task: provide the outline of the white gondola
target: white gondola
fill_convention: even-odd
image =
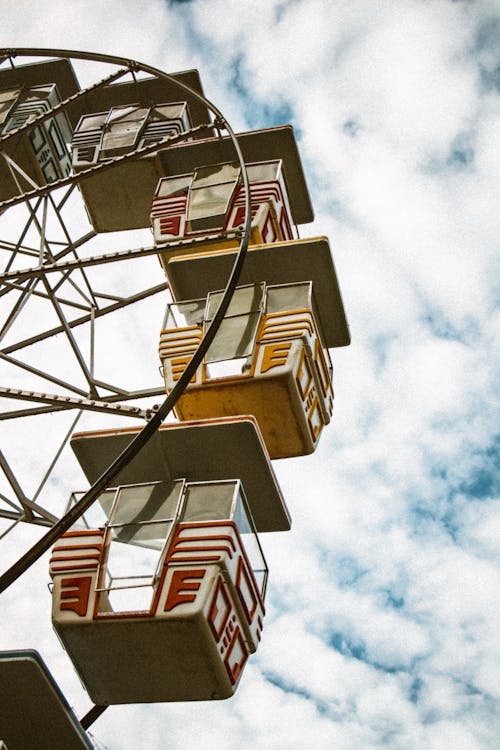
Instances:
[[[245,200],[240,167],[236,162],[202,167],[189,174],[160,179],[154,198],[151,217],[155,243],[160,249],[160,259],[168,277],[168,263],[171,258],[197,252],[215,252],[237,247],[245,216]],[[246,165],[250,189],[252,218],[251,245],[294,239],[294,235],[282,159]],[[189,239],[194,243],[189,247]]]
[[[35,187],[45,185],[67,176],[71,170],[71,161],[69,150],[74,120],[66,110],[59,110],[55,115],[17,133],[16,129],[30,124],[35,118],[46,114],[63,100],[78,92],[79,85],[71,64],[68,60],[52,60],[45,62],[19,66],[0,70],[0,135],[13,135],[2,143],[2,157],[0,161],[0,200],[6,200]]]
[[[27,125],[36,118],[46,114],[63,100],[75,94],[80,88],[70,62],[66,60],[52,60],[44,63],[38,63],[0,70],[0,136],[12,134],[2,145],[3,157],[0,161],[0,200],[6,200],[25,191],[53,182],[70,174],[71,160],[69,149],[74,121],[69,113],[60,109],[55,115],[17,133],[17,129]]]
[[[264,446],[254,422],[249,418],[164,426],[117,479],[117,486],[106,491],[87,521],[65,534],[53,548],[50,569],[53,580],[53,624],[93,701],[100,704],[229,698],[235,691],[248,658],[258,647],[263,625],[267,568],[256,531],[289,529],[289,519]],[[125,430],[76,436],[71,442],[82,466],[91,481],[101,472],[101,466],[119,453],[138,431]]]
[[[71,146],[73,171],[78,174],[87,169],[111,164],[112,160],[152,145],[165,143],[169,137],[183,134],[193,126],[211,123],[207,107],[168,79],[145,77],[135,81],[112,84],[87,93],[79,106],[80,117],[75,128]],[[101,232],[131,229],[147,226],[151,198],[158,180],[164,172],[158,153],[154,152],[116,165],[80,179],[80,187],[90,221],[96,231]],[[173,74],[174,78],[201,93],[202,89],[197,70]],[[186,136],[186,140],[191,140],[193,136]]]
[[[27,140],[24,144],[25,148],[29,146],[33,155],[32,168],[28,174],[34,177],[37,183],[47,184],[68,175],[71,170],[71,163],[67,145],[71,139],[71,128],[65,113],[60,113],[32,127],[27,133]],[[35,118],[48,112],[61,101],[56,84],[47,84],[24,89],[8,89],[0,92],[0,126],[2,135],[25,125]],[[19,182],[24,183],[23,177]]]

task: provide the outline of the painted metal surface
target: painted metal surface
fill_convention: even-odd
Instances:
[[[16,195],[24,189],[41,184],[49,184],[70,174],[71,166],[67,144],[71,138],[71,126],[65,113],[60,111],[57,115],[49,117],[16,135],[5,144],[0,162],[0,200],[5,200]],[[0,90],[0,135],[6,135],[49,113],[62,101],[55,82],[50,81],[43,84],[29,86],[23,85]]]
[[[312,453],[316,447],[323,427],[330,422],[333,406],[332,368],[327,350],[320,335],[315,315],[311,283],[267,287],[263,284],[237,288],[226,317],[202,365],[176,405],[176,414],[180,420],[201,419],[249,413],[256,417],[271,458],[281,458]],[[169,305],[165,328],[161,333],[159,350],[167,392],[172,388],[184,369],[203,334],[204,327],[210,319],[211,298],[210,294],[207,299]]]
[[[109,518],[101,529],[76,529],[65,534],[53,548],[49,569],[54,583],[52,617],[54,627],[95,704],[219,699],[230,697],[235,691],[249,655],[256,650],[262,633],[267,568],[245,504],[240,481],[189,483],[180,480],[119,488],[101,500]]]
[[[244,213],[243,196],[239,166],[229,163],[205,167],[201,167],[192,173],[161,179],[157,187],[153,203],[151,218],[154,240],[160,250],[160,260],[168,276],[168,261],[174,257],[199,252],[207,253],[236,247],[237,237],[225,238],[227,233],[236,235],[241,230]],[[282,160],[247,164],[252,206],[252,229],[250,245],[294,239],[292,223]],[[189,246],[179,240],[200,240]]]
[[[258,532],[289,530],[291,522],[290,516],[270,461],[268,453],[255,419],[250,416],[235,416],[209,420],[164,424],[135,458],[122,468],[115,478],[115,484],[128,484],[175,479],[184,477],[193,482],[218,480],[239,477],[245,489],[245,494]],[[89,482],[94,483],[141,431],[136,427],[75,434],[71,441],[71,446]]]
[[[33,650],[0,652],[0,677],[3,688],[0,712],[0,747],[2,740],[7,750],[54,750],[58,748],[66,750],[91,750],[94,746],[62,694],[58,686],[38,652]]]
[[[104,383],[96,374],[94,341],[97,321],[163,292],[167,286],[165,282],[145,289],[144,285],[127,294],[87,275],[85,267],[138,259],[155,251],[140,248],[96,257],[89,254],[87,244],[94,240],[95,232],[75,226],[75,189],[81,175],[71,174],[45,186],[19,188],[16,196],[0,204],[2,212],[22,204],[25,215],[18,212],[12,237],[4,233],[0,244],[4,266],[0,279],[4,284],[0,335],[4,340],[0,355],[6,374],[1,394],[10,405],[0,415],[4,421],[77,409],[72,428],[65,426],[60,445],[32,494],[28,496],[10,456],[2,456],[2,468],[12,487],[12,496],[0,498],[0,516],[12,523],[4,533],[8,533],[20,521],[46,525],[57,524],[50,531],[52,542],[75,518],[54,521],[54,516],[42,506],[38,498],[54,469],[83,410],[115,411],[148,420],[140,442],[144,443],[171,409],[176,397],[169,397],[152,411],[150,398],[164,393],[160,385],[149,384],[136,389],[123,387],[119,372]],[[168,98],[180,89],[191,110],[191,118],[197,123],[205,121],[207,113],[214,112],[218,128],[229,132],[241,165],[243,160],[232,130],[222,115],[203,95],[197,71],[187,71],[170,76],[150,66],[114,56],[64,50],[10,49],[0,50],[4,66],[0,70],[0,88],[44,84],[48,79],[56,82],[63,101],[24,125],[0,136],[3,150],[18,136],[25,137],[34,124],[41,124],[54,115],[64,112],[73,127],[91,104],[99,109],[101,102],[119,106],[128,100],[132,92],[147,99]],[[50,345],[59,334],[67,346],[66,356],[74,359],[83,377],[83,384],[58,371],[65,358],[55,356],[43,364],[30,358],[33,347],[46,342]],[[84,89],[80,88],[73,69],[73,62],[90,60],[112,66],[112,72]],[[43,325],[47,316],[32,314],[30,331],[16,325],[40,300],[57,313],[58,324]],[[2,588],[30,564],[26,554],[2,579]],[[228,287],[228,300],[240,272],[247,240],[241,237],[242,256],[235,265]],[[13,62],[28,57],[45,57],[60,54],[61,59],[18,65]],[[146,408],[131,407],[128,402],[146,398]],[[82,336],[90,341],[89,350],[81,346]],[[52,544],[45,536],[35,547]],[[147,215],[152,198],[147,196]],[[138,450],[138,443],[129,452]],[[63,277],[56,276],[63,269]]]

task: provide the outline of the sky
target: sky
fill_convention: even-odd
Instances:
[[[202,0],[130,2],[85,0],[35,2],[3,0],[0,46],[81,49],[127,56],[171,72],[197,67],[206,93],[237,131],[291,122],[294,126],[315,212],[315,222],[301,227],[301,237],[329,236],[352,334],[352,346],[330,352],[334,363],[335,409],[314,456],[273,462],[293,523],[290,533],[262,535],[270,573],[263,638],[232,700],[210,703],[110,707],[90,730],[102,749],[169,748],[173,750],[376,750],[480,750],[498,747],[500,741],[499,396],[495,339],[499,318],[498,271],[500,139],[500,3],[494,1],[406,0]],[[51,629],[47,554],[3,596],[0,649],[37,647],[79,717],[92,705]],[[25,476],[27,489],[37,484],[44,454],[55,440],[48,418],[31,428],[21,419],[2,428],[2,449]],[[158,383],[156,349],[165,300],[147,302],[133,325],[135,370],[125,376]],[[60,513],[78,470],[66,459],[43,495],[46,506]],[[123,353],[119,336],[104,327],[97,349],[103,377]],[[5,559],[13,559],[41,534],[26,524],[4,539]],[[144,280],[162,281],[156,260],[140,261]],[[127,237],[98,239],[103,243],[142,244],[143,234],[127,233]],[[83,416],[79,428],[101,427],[103,416]],[[131,283],[124,263],[114,278],[123,288]],[[37,438],[26,451],[26,429]]]

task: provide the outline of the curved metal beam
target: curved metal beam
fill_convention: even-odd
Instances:
[[[0,594],[13,583],[43,554],[48,551],[58,538],[74,524],[112,482],[119,472],[135,457],[154,434],[175,405],[198,368],[215,336],[227,310],[240,276],[247,252],[251,227],[251,212],[249,183],[243,156],[234,132],[218,109],[197,92],[154,67],[140,64],[134,61],[127,61],[131,69],[140,70],[168,79],[205,103],[211,111],[215,113],[219,124],[226,129],[233,143],[241,169],[245,198],[245,225],[237,256],[222,298],[211,323],[183,373],[170,393],[144,428],[76,504],[26,553],[0,577]],[[125,58],[64,50],[14,49],[10,50],[0,49],[0,55],[16,56],[20,54],[27,56],[45,56],[53,54],[60,57],[71,57],[126,65]]]

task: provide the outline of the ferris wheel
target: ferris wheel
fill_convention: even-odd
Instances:
[[[270,461],[313,452],[334,411],[330,348],[350,344],[349,331],[327,237],[299,239],[297,225],[312,221],[313,212],[292,127],[280,126],[235,135],[220,111],[205,98],[197,70],[169,74],[133,60],[66,50],[0,49],[0,338],[2,443],[0,447],[0,537],[5,545],[26,523],[48,529],[2,576],[2,591],[50,547],[54,626],[96,708],[81,722],[61,708],[75,747],[91,746],[84,730],[106,706],[119,703],[215,699],[232,696],[262,633],[268,571],[258,534],[289,529],[290,518]],[[7,674],[37,673],[43,695],[51,677],[35,653],[0,654],[0,667]],[[0,738],[7,744],[21,723],[16,711]],[[73,483],[84,476],[91,489],[77,492]],[[162,424],[172,410],[177,420]]]

